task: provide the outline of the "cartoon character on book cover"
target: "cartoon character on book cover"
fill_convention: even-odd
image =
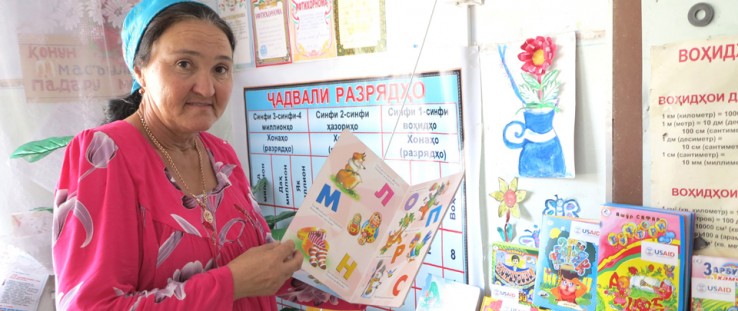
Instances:
[[[546,235],[541,244],[539,256],[539,269],[535,286],[534,303],[540,306],[560,310],[583,310],[594,311],[596,306],[596,276],[597,242],[599,238],[599,225],[594,222],[582,222],[563,217],[545,216],[542,233]]]
[[[692,261],[692,296],[691,305],[693,311],[738,311],[738,258],[734,259],[709,256],[693,256]]]
[[[678,216],[642,210],[605,206],[602,210],[602,226],[598,265],[599,269],[597,282],[600,299],[599,306],[605,310],[649,311],[684,310],[685,306],[679,306],[679,261],[680,253],[678,245],[680,240]]]
[[[491,277],[490,284],[511,288],[515,288],[519,290],[519,302],[526,305],[531,305],[533,302],[533,289],[536,277],[536,267],[538,260],[538,249],[502,242],[497,242],[492,244],[492,256],[490,273]]]

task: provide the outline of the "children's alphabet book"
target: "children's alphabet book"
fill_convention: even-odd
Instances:
[[[706,256],[692,256],[692,278],[691,283],[692,295],[691,306],[693,311],[738,311],[738,258],[726,258]]]
[[[438,179],[411,186],[405,181],[353,134],[344,130],[322,167],[282,239],[293,239],[304,260],[301,270],[294,277],[332,293],[348,302],[379,306],[398,307],[403,304],[443,217],[452,202],[463,177],[463,171]]]
[[[688,310],[689,285],[692,249],[694,214],[647,207],[616,204],[607,204],[601,207],[601,230],[597,281],[600,307],[604,310],[639,310],[675,311]]]
[[[544,215],[542,222],[541,238],[533,300],[536,306],[548,308],[554,310],[581,310],[594,311],[596,307],[596,289],[597,271],[596,266],[598,245],[600,237],[600,227],[598,221],[592,220],[550,215]]]
[[[529,306],[533,304],[533,289],[536,278],[536,268],[538,260],[539,249],[510,243],[502,242],[494,242],[491,247],[490,274],[490,287],[502,287],[506,289],[514,289],[518,294],[514,301]],[[496,297],[492,294],[492,298],[504,298],[502,297]]]

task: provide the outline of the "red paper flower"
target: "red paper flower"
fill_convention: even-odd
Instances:
[[[634,275],[638,273],[638,270],[634,267],[632,266],[628,268],[629,273],[632,275]]]
[[[521,46],[522,52],[518,55],[518,59],[524,63],[521,68],[524,71],[537,76],[540,78],[546,71],[546,70],[551,64],[555,56],[556,46],[550,37],[544,37],[538,36],[535,38],[528,38]]]

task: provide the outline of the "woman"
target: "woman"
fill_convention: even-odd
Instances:
[[[289,278],[303,262],[292,241],[270,243],[269,231],[250,190],[250,186],[233,149],[228,143],[206,132],[223,113],[231,95],[234,40],[231,30],[210,8],[196,2],[145,0],[132,9],[125,21],[122,32],[124,58],[134,77],[132,92],[126,99],[110,101],[107,124],[78,134],[68,147],[55,199],[53,265],[57,276],[57,306],[61,310],[277,310],[275,292],[296,293]],[[323,294],[331,307],[354,307]]]

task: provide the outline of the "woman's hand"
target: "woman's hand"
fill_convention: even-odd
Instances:
[[[291,277],[294,272],[300,269],[303,259],[301,255],[296,252],[294,242],[288,239],[287,241],[270,243],[256,247],[251,248],[227,264],[233,275],[234,285],[234,300],[245,297],[274,295],[279,288]]]

